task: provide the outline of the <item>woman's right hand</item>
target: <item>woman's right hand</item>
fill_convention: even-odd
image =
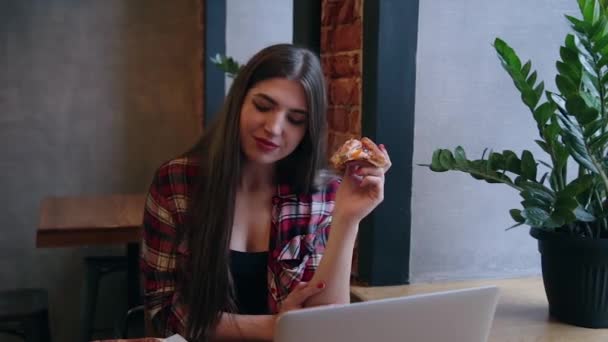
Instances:
[[[311,297],[321,292],[326,288],[325,283],[322,282],[317,284],[310,284],[306,282],[300,282],[295,288],[282,303],[280,307],[279,314],[281,314],[292,310],[296,310],[304,308],[305,302]]]

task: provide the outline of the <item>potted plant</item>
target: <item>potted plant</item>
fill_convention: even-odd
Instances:
[[[237,74],[242,67],[243,66],[232,57],[217,53],[216,56],[210,58],[210,61],[230,78],[235,78]]]
[[[543,82],[538,82],[530,61],[523,63],[513,49],[499,37],[495,40],[494,47],[505,69],[521,94],[522,101],[531,112],[538,127],[539,139],[534,141],[546,153],[548,162],[538,159],[529,151],[525,150],[519,155],[510,150],[484,153],[479,160],[469,160],[460,145],[453,150],[438,149],[433,152],[430,168],[434,172],[461,171],[486,182],[504,184],[518,191],[522,199],[520,208],[509,210],[515,223],[511,228],[522,225],[530,226],[530,234],[537,239],[541,258],[543,279],[551,316],[567,323],[592,328],[608,327],[608,171],[608,0],[578,0],[582,18],[567,16],[571,29],[560,49],[560,60],[556,62],[557,72],[555,80],[558,92],[545,91]],[[577,172],[568,172],[570,163]]]

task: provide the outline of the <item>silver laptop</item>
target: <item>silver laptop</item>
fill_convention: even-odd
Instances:
[[[343,305],[324,306],[288,312],[279,318],[274,342],[320,342],[324,341],[341,342],[447,342],[487,342],[498,299],[498,288],[494,286],[440,292],[379,300]]]

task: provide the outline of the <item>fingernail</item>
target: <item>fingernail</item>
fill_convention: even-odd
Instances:
[[[317,288],[320,289],[324,289],[325,287],[326,286],[324,282],[321,282],[317,284]]]

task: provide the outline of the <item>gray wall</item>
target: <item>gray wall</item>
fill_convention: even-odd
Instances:
[[[40,200],[45,196],[145,192],[153,171],[160,163],[182,151],[195,140],[199,133],[200,45],[198,0],[171,2],[160,0],[106,0],[102,1],[64,0],[8,0],[0,4],[0,188],[4,193],[0,200],[3,231],[0,235],[0,288],[43,287],[50,291],[51,320],[55,341],[72,341],[76,339],[79,295],[83,278],[82,257],[89,254],[122,253],[122,248],[82,248],[36,249],[34,244]],[[106,317],[99,325],[108,326],[124,295],[121,275],[116,275],[103,284],[101,314]]]
[[[226,0],[226,54],[232,57],[243,64],[258,51],[271,44],[292,42],[293,22],[293,1],[279,0]],[[226,78],[226,90],[228,90],[232,79]]]
[[[471,157],[479,158],[485,146],[496,150],[511,149],[519,153],[524,149],[530,149],[539,158],[542,154],[533,141],[537,133],[532,116],[522,103],[509,77],[503,70],[492,46],[495,37],[501,37],[513,46],[523,60],[530,59],[549,89],[555,90],[554,79],[554,67],[567,26],[563,13],[578,13],[575,0],[501,1],[475,0],[437,0],[433,1],[420,1],[414,163],[428,163],[435,148],[451,148],[462,145]],[[505,277],[540,273],[540,262],[535,241],[528,235],[528,228],[520,227],[505,233],[505,228],[513,225],[507,210],[519,207],[519,195],[506,186],[483,183],[464,174],[434,173],[423,167],[414,166],[413,181],[411,276],[413,281],[422,281],[479,277]]]

